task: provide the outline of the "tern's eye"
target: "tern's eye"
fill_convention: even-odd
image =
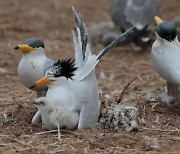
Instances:
[[[45,105],[45,103],[43,102],[38,103],[41,105]]]

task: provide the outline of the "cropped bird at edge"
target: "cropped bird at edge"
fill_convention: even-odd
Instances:
[[[53,67],[48,70],[45,75],[41,80],[37,81],[35,85],[30,88],[36,88],[44,85],[48,85],[48,89],[46,97],[55,104],[60,106],[66,109],[79,112],[79,119],[77,129],[84,129],[92,127],[97,124],[100,110],[100,105],[97,80],[96,82],[95,67],[96,65],[103,56],[106,53],[112,48],[122,42],[133,33],[135,27],[131,28],[114,41],[101,51],[98,55],[92,54],[91,46],[90,43],[86,27],[81,15],[76,12],[73,7],[72,10],[75,20],[77,30],[78,34],[78,38],[77,39],[74,32],[72,30],[75,53],[75,62],[71,59],[67,59],[61,60],[55,63]],[[51,122],[47,119],[44,127],[46,130],[46,124],[49,125]]]
[[[168,104],[175,98],[175,99],[179,97],[179,91],[178,87],[180,84],[180,42],[178,41],[176,28],[171,22],[165,21],[164,21],[160,18],[156,16],[155,21],[157,25],[156,34],[156,39],[152,46],[151,57],[156,70],[160,75],[161,77],[167,81],[167,85],[168,95],[164,96],[164,98],[161,98],[162,101]]]
[[[127,31],[130,27],[134,26],[138,27],[135,30],[135,31],[131,37],[124,42],[124,44],[128,44],[128,43],[132,42],[137,46],[141,48],[143,48],[147,47],[148,41],[150,40],[149,35],[150,32],[147,27],[153,24],[154,15],[155,16],[159,15],[160,9],[160,0],[110,0],[110,10],[111,18],[114,24],[119,30],[123,32]],[[108,37],[104,39],[104,42],[108,43],[109,40],[110,42],[115,39],[115,38],[108,36]]]
[[[26,87],[28,88],[35,84],[35,82],[42,78],[45,74],[45,73],[49,68],[53,66],[54,62],[54,61],[48,58],[45,53],[45,49],[44,44],[40,39],[34,38],[35,39],[31,39],[27,40],[22,44],[15,46],[14,49],[19,50],[22,52],[22,57],[19,63],[18,68],[18,74],[20,82]],[[47,91],[47,86],[43,86],[41,87],[31,89],[37,91],[37,95],[38,97],[42,96],[46,96],[45,95]],[[33,118],[32,123],[36,123],[40,121],[41,119],[42,118],[37,119],[36,116],[39,117],[39,116],[35,115],[35,121]]]

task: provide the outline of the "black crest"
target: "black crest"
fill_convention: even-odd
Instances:
[[[67,78],[72,79],[73,75],[74,77],[74,72],[76,71],[77,67],[75,67],[74,60],[70,59],[65,59],[61,60],[58,60],[58,62],[54,63],[54,65],[46,72],[46,76],[49,77],[59,77],[63,76]]]

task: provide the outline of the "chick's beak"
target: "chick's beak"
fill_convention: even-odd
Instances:
[[[34,105],[38,105],[38,103],[37,102],[33,102]]]
[[[36,87],[39,87],[45,85],[47,85],[53,82],[54,80],[49,79],[45,77],[43,77],[43,78],[39,80],[31,87],[29,88],[32,89]]]
[[[160,18],[161,17],[156,16],[155,15],[154,19],[157,25],[158,25],[164,21]]]
[[[18,45],[13,48],[17,50],[18,49],[22,51],[24,53],[28,53],[34,50],[36,50],[36,48],[34,48],[26,44],[21,44],[23,45]]]

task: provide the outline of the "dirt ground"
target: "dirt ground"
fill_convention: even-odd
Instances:
[[[9,122],[0,123],[0,153],[5,154],[21,153],[25,154],[38,153],[60,153],[64,154],[75,153],[147,153],[180,153],[180,113],[177,108],[167,107],[159,104],[158,97],[165,89],[166,82],[157,74],[153,67],[150,55],[151,45],[145,50],[141,52],[136,52],[132,51],[132,45],[115,48],[101,60],[96,68],[97,78],[101,95],[101,102],[109,104],[114,103],[116,99],[120,94],[125,85],[135,78],[136,79],[129,87],[121,102],[126,105],[130,105],[138,107],[140,117],[145,120],[145,124],[140,126],[138,131],[129,133],[119,133],[97,128],[86,130],[66,131],[62,131],[62,141],[57,141],[57,133],[36,134],[43,131],[40,124],[36,125],[31,125],[31,120],[36,110],[32,103],[36,97],[36,93],[24,87],[19,81],[17,73],[17,67],[21,56],[20,52],[13,50],[13,47],[29,38],[37,37],[42,39],[45,42],[46,52],[49,57],[55,60],[63,58],[70,58],[74,56],[71,29],[75,29],[74,20],[71,11],[71,6],[74,6],[77,11],[81,12],[88,27],[104,21],[110,21],[108,6],[110,0],[93,0],[89,1],[81,0],[38,0],[34,1],[30,0],[25,1],[23,0],[0,0],[0,84],[0,117],[5,116],[11,119]],[[180,15],[180,5],[179,0],[162,0],[161,15],[165,20],[171,20]],[[95,53],[101,50],[103,46],[99,44],[92,47]]]

